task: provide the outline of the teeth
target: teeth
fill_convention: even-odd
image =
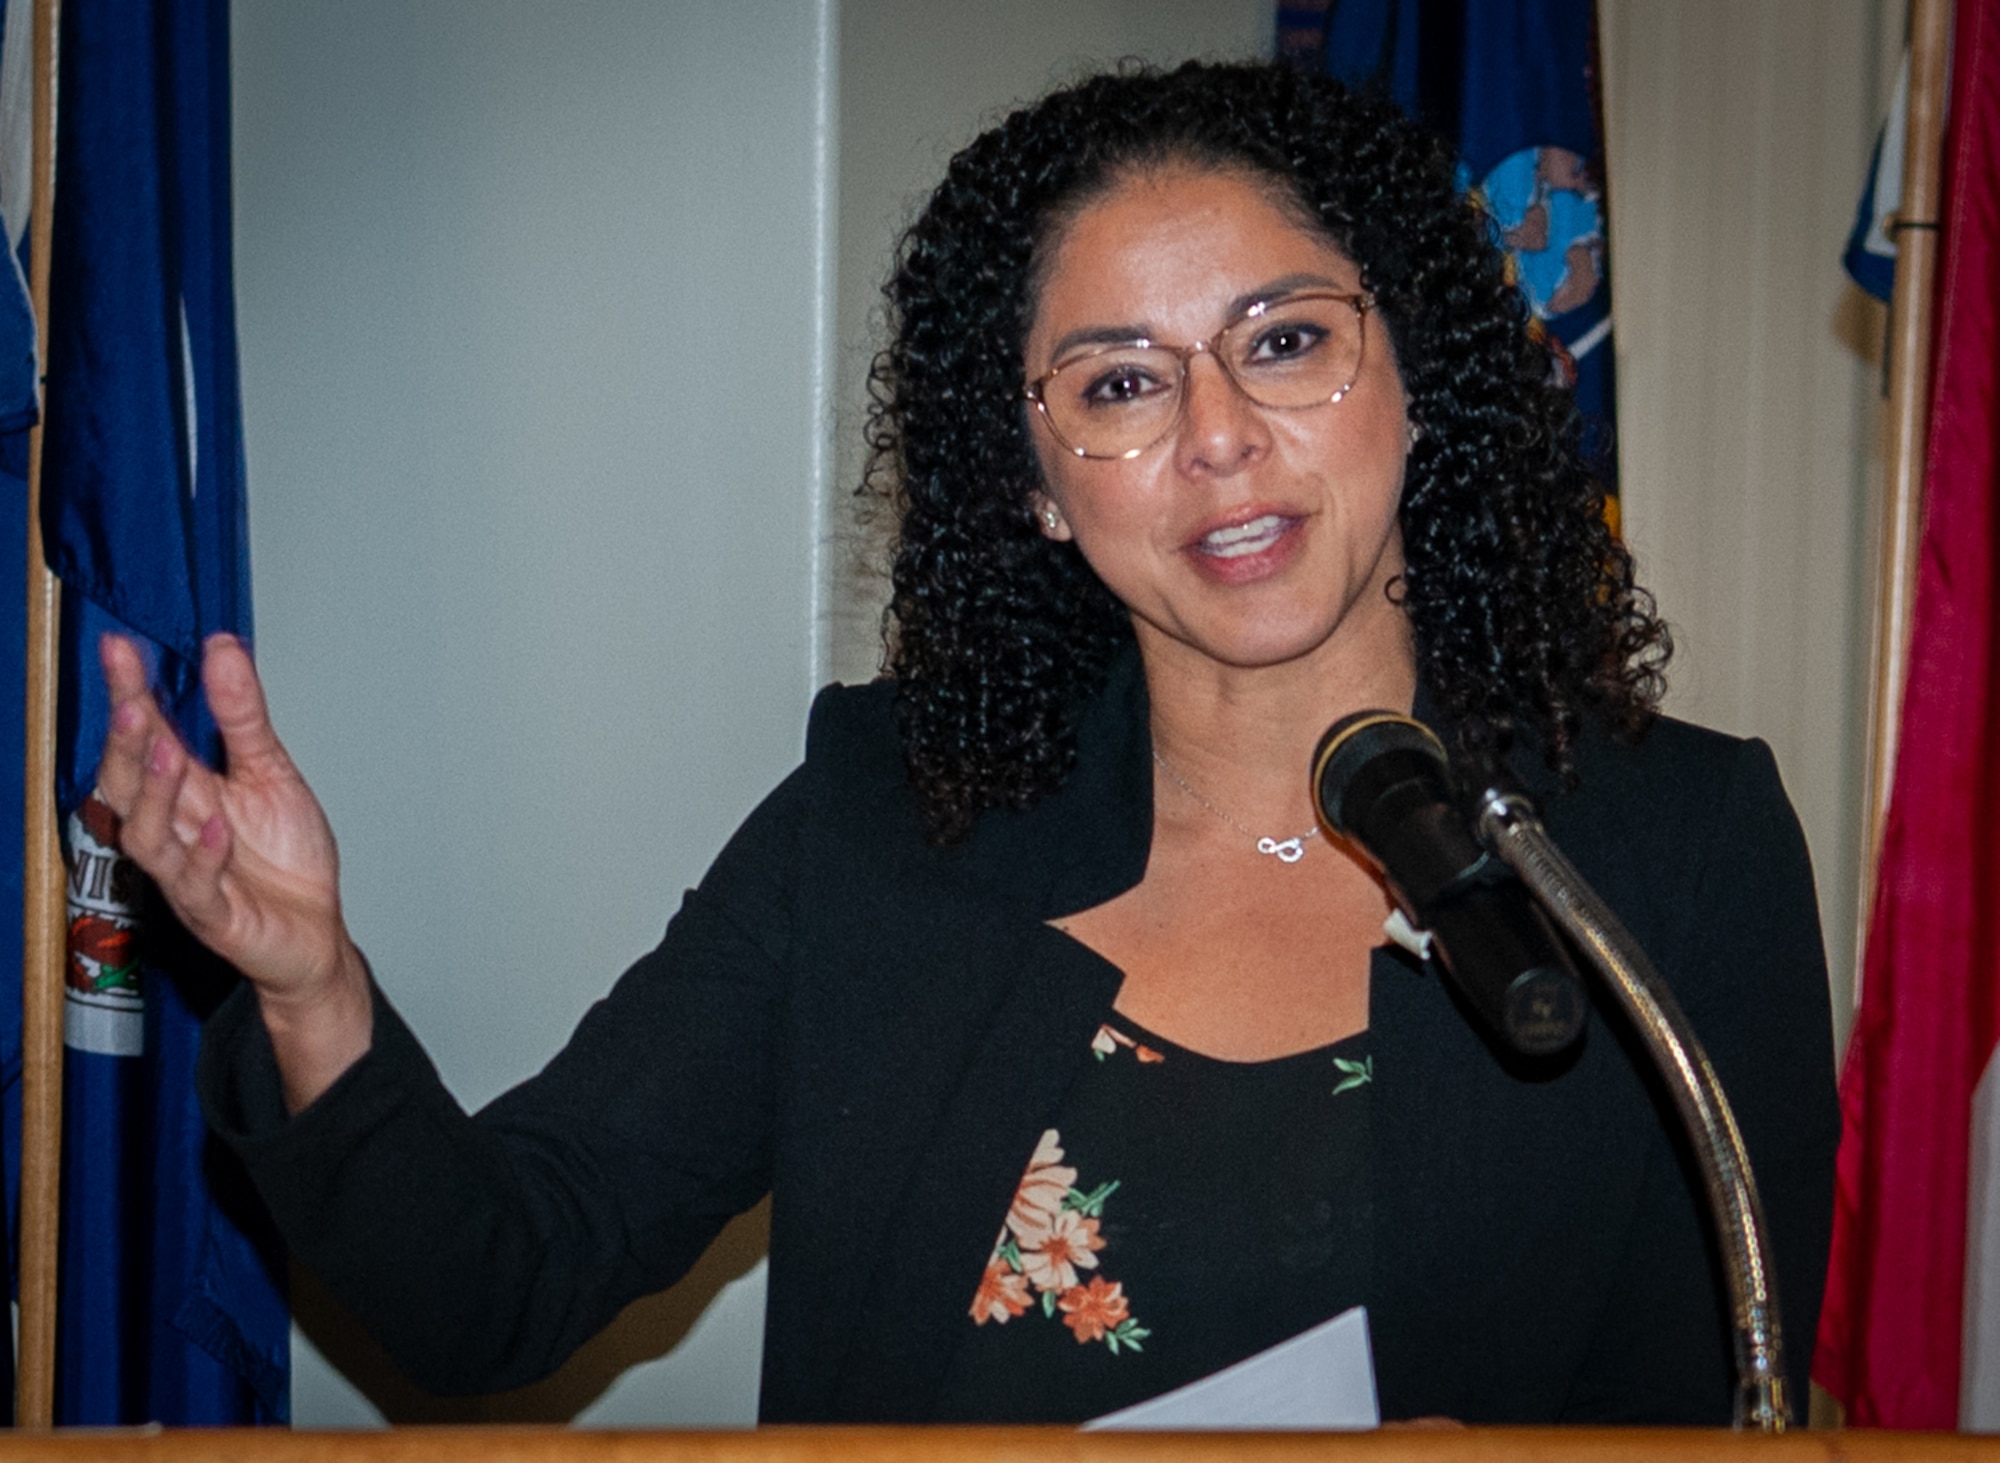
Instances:
[[[1216,557],[1238,557],[1260,552],[1274,542],[1284,528],[1285,519],[1278,514],[1267,514],[1243,524],[1217,530],[1205,536],[1202,541],[1203,552]]]

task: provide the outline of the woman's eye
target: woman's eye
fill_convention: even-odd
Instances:
[[[1089,378],[1080,391],[1080,398],[1085,405],[1092,408],[1114,407],[1142,400],[1168,388],[1155,373],[1133,363],[1122,363],[1100,370]]]
[[[1289,361],[1311,352],[1325,339],[1327,332],[1324,327],[1298,321],[1275,322],[1256,334],[1249,343],[1244,360],[1253,363],[1269,363]]]

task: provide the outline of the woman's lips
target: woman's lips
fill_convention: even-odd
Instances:
[[[1267,511],[1249,519],[1212,529],[1187,546],[1194,564],[1208,576],[1232,583],[1263,577],[1291,557],[1304,518]]]

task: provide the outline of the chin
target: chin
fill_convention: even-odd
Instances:
[[[1381,587],[1372,585],[1353,598],[1343,597],[1308,608],[1294,606],[1292,613],[1260,616],[1213,638],[1211,656],[1224,663],[1246,669],[1292,665],[1323,654],[1342,655],[1372,644],[1386,654],[1393,638],[1398,645],[1408,622],[1396,611]],[[1388,617],[1369,613],[1377,596]]]
[[[1304,628],[1261,627],[1257,632],[1217,638],[1200,647],[1213,660],[1237,669],[1250,670],[1285,666],[1308,660],[1327,646],[1333,637],[1324,627]]]

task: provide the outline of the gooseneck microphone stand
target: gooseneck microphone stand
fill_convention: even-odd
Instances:
[[[1478,836],[1515,872],[1549,914],[1605,977],[1670,1089],[1698,1156],[1724,1257],[1731,1303],[1737,1383],[1733,1414],[1736,1427],[1778,1433],[1790,1424],[1778,1304],[1764,1217],[1745,1147],[1719,1080],[1674,998],[1634,939],[1550,840],[1531,804],[1517,794],[1496,789],[1484,793],[1476,810]]]

